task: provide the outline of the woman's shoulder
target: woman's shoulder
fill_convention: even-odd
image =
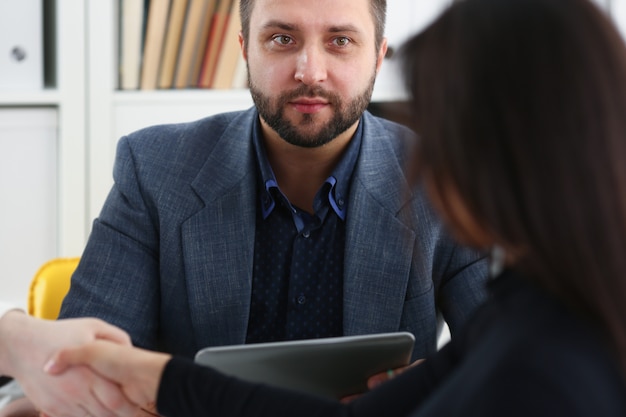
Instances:
[[[597,329],[581,316],[552,296],[519,277],[505,277],[506,281],[494,283],[494,296],[484,318],[466,346],[464,362],[468,364],[477,364],[468,375],[468,381],[473,377],[477,402],[506,407],[510,404],[517,404],[537,416],[540,409],[557,415],[626,415],[626,385],[616,358]]]

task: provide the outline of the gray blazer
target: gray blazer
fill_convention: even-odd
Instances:
[[[253,108],[247,111],[222,114],[189,123],[146,128],[119,140],[114,170],[114,185],[97,219],[61,311],[61,317],[97,316],[128,331],[137,346],[190,356],[205,346],[245,343],[251,294],[255,224],[257,206],[257,171],[251,135],[257,111]],[[432,212],[419,189],[408,193],[403,165],[415,138],[406,128],[366,113],[362,118],[364,133],[361,151],[353,176],[348,203],[344,273],[344,333],[348,335],[406,330],[416,335],[415,358],[435,350],[441,312],[453,332],[484,298],[485,262],[474,252],[453,244]]]

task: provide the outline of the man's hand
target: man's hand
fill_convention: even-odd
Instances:
[[[33,410],[52,417],[60,416],[69,417],[109,417],[113,416],[130,417],[134,415],[136,408],[124,395],[117,385],[102,377],[86,367],[77,367],[70,369],[62,376],[54,377],[44,372],[44,366],[53,354],[62,349],[79,346],[100,339],[105,339],[123,345],[131,345],[130,339],[125,332],[98,319],[71,319],[55,321],[40,320],[29,316],[20,311],[9,311],[0,320],[0,374],[12,376],[19,382],[29,400],[34,403]],[[0,411],[0,416],[8,416],[12,407],[8,407],[8,411]],[[20,413],[26,413],[26,408],[23,402],[20,407]]]

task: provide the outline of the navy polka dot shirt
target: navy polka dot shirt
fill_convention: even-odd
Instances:
[[[346,207],[350,181],[361,145],[362,135],[360,124],[344,155],[332,174],[317,192],[313,205],[314,215],[293,206],[280,190],[268,161],[261,138],[258,120],[252,134],[259,168],[259,208],[257,212],[251,306],[246,343],[250,343],[340,336],[343,332],[343,266],[344,260]]]

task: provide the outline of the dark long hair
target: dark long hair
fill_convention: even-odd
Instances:
[[[442,201],[444,214],[453,212],[443,197],[451,185],[475,221],[498,243],[519,256],[513,266],[595,322],[602,330],[621,361],[623,373],[626,377],[626,51],[622,38],[608,18],[588,0],[464,0],[456,3],[423,32],[409,40],[402,53],[415,116],[415,128],[422,139],[415,162]]]

